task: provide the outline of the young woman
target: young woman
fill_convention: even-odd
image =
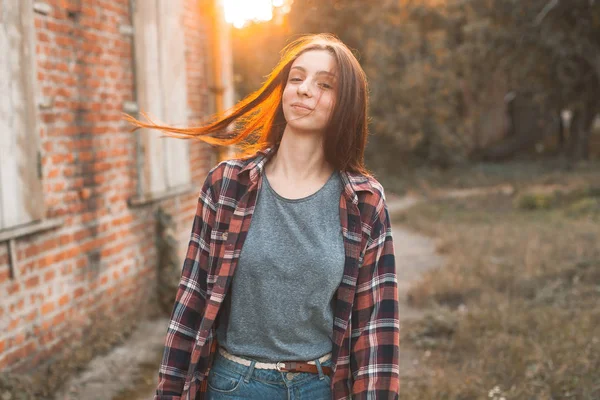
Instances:
[[[367,139],[367,86],[365,74],[351,51],[334,36],[321,34],[302,37],[286,47],[280,61],[261,88],[208,126],[181,129],[128,119],[138,127],[159,129],[174,137],[199,139],[212,144],[242,146],[247,156],[222,162],[210,171],[201,190],[187,254],[168,331],[155,400],[196,399],[394,399],[398,397],[398,348],[399,344],[398,295],[391,227],[382,186],[364,169],[363,156]],[[232,123],[237,126],[233,134],[222,135]]]

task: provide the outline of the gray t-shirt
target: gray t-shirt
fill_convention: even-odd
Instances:
[[[217,330],[217,341],[230,353],[268,362],[316,359],[332,350],[333,318],[333,298],[343,276],[345,254],[340,224],[339,203],[343,186],[338,172],[334,172],[324,186],[312,195],[299,199],[287,199],[280,196],[272,189],[265,174],[247,238],[241,252],[230,293],[226,298],[224,305],[228,312],[221,313]]]

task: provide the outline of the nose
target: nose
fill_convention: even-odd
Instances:
[[[300,95],[305,95],[309,97],[311,96],[308,84],[308,80],[304,80],[300,85],[298,85],[297,93]]]

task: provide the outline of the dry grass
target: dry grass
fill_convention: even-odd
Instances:
[[[544,174],[516,183],[520,190],[513,196],[496,195],[467,199],[447,199],[428,202],[413,208],[402,217],[403,224],[439,239],[439,251],[444,253],[448,262],[444,268],[429,273],[409,294],[413,305],[433,310],[428,318],[403,328],[405,342],[424,350],[426,355],[423,378],[403,383],[400,398],[405,399],[600,399],[600,194],[594,185],[600,184],[600,171],[596,169],[570,180],[568,174],[555,174],[551,180]],[[519,199],[532,184],[565,184],[575,182],[577,189],[569,192],[552,191],[552,202],[542,201],[543,207]]]
[[[584,162],[571,166],[567,169],[564,162],[560,160],[549,160],[527,161],[513,161],[509,164],[485,163],[468,164],[444,170],[421,167],[417,168],[401,167],[392,174],[377,176],[388,192],[402,194],[408,191],[426,195],[441,188],[463,189],[477,187],[489,187],[504,184],[512,185],[518,190],[534,184],[543,185],[554,185],[577,184],[593,181],[595,175],[596,183],[600,185],[600,160]]]

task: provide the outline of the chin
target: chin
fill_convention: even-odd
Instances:
[[[297,116],[294,116],[292,120],[286,123],[292,128],[297,131],[308,131],[312,132],[319,131],[324,131],[326,127],[325,124],[320,124],[316,123],[308,118],[304,119],[297,119]]]
[[[321,126],[316,126],[312,124],[304,124],[292,123],[288,123],[288,124],[295,132],[302,133],[314,133],[319,132],[319,133],[323,132],[325,128]]]

